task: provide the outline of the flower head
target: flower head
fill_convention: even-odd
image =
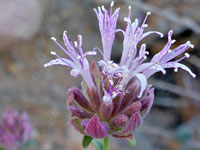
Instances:
[[[5,111],[2,117],[2,122],[0,122],[0,147],[6,148],[6,150],[19,150],[19,146],[23,143],[24,144],[29,140],[30,140],[32,128],[32,126],[29,120],[28,116],[25,112],[20,115],[17,111],[11,109],[7,109],[9,110]]]
[[[189,48],[193,48],[193,45],[189,42],[179,46],[171,51],[170,46],[176,41],[172,39],[172,31],[169,31],[168,36],[168,42],[161,51],[152,58],[150,62],[146,62],[149,53],[146,49],[146,44],[142,43],[140,47],[138,45],[145,37],[153,33],[163,37],[163,34],[157,31],[151,31],[145,32],[145,30],[148,26],[146,22],[150,12],[147,13],[144,19],[135,19],[134,23],[131,20],[131,8],[129,5],[129,15],[123,19],[127,23],[125,31],[120,29],[116,29],[116,25],[120,10],[118,7],[112,15],[112,8],[114,4],[112,1],[110,8],[110,13],[102,6],[94,10],[97,16],[102,40],[104,60],[100,60],[98,64],[101,69],[100,71],[95,62],[92,62],[90,66],[85,56],[90,55],[95,55],[95,51],[90,51],[83,54],[82,49],[82,37],[79,35],[78,42],[72,43],[64,32],[64,41],[66,48],[64,48],[54,39],[57,45],[69,56],[70,60],[61,57],[54,53],[59,58],[44,65],[49,66],[59,64],[68,66],[72,68],[71,75],[76,77],[79,73],[83,77],[82,90],[75,88],[68,89],[67,101],[67,105],[73,117],[73,119],[68,123],[74,126],[74,128],[83,134],[96,138],[103,138],[111,135],[120,138],[127,138],[132,136],[133,132],[137,128],[142,124],[143,120],[149,112],[152,106],[154,99],[154,89],[149,85],[147,80],[150,76],[159,71],[165,74],[167,68],[174,68],[176,72],[179,67],[187,71],[195,78],[195,75],[189,68],[179,62],[182,60],[189,57],[188,52],[181,58],[177,60],[172,60],[176,57],[183,53]],[[117,31],[121,31],[124,36],[122,57],[120,63],[118,64],[110,60],[113,42]]]

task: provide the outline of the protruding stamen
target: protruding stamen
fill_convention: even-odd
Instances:
[[[103,4],[102,6],[102,10],[105,11],[105,8]]]
[[[82,35],[78,35],[78,37],[79,47],[82,47]]]
[[[114,1],[112,1],[110,5],[110,7],[113,7],[114,5]]]
[[[57,55],[56,52],[52,51],[49,53],[52,55]]]
[[[56,41],[56,38],[55,37],[51,37],[51,40]]]
[[[76,47],[78,47],[78,45],[77,41],[74,41],[75,48]]]
[[[185,53],[185,57],[188,58],[191,56],[187,53]]]
[[[128,18],[132,17],[131,16],[131,5],[129,5],[128,10],[129,8],[129,13]]]
[[[147,15],[151,15],[151,12],[147,12]]]
[[[113,80],[109,80],[110,85],[112,85],[113,87],[114,84]]]
[[[177,40],[172,40],[171,42],[173,45],[176,41]]]
[[[141,27],[146,28],[148,27],[148,24],[145,24]]]
[[[129,22],[127,23],[131,23],[131,22],[130,18],[124,17],[124,21]]]
[[[176,68],[175,67],[174,72],[178,72],[178,68]]]
[[[169,49],[168,52],[171,53],[173,51]]]
[[[188,41],[187,40],[187,45],[192,48],[194,48],[194,45],[190,43],[192,42]]]
[[[76,58],[81,59],[81,56],[80,55]]]

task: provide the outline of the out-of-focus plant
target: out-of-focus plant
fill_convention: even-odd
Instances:
[[[164,48],[152,58],[150,62],[145,62],[149,53],[146,49],[146,44],[142,44],[139,48],[138,43],[147,36],[151,34],[157,34],[161,37],[163,37],[162,33],[155,31],[143,32],[148,26],[145,22],[150,14],[149,11],[142,22],[142,18],[131,21],[131,6],[129,6],[129,12],[128,17],[123,18],[127,25],[125,30],[116,28],[118,17],[120,12],[120,8],[117,8],[113,13],[112,11],[114,3],[113,1],[110,6],[110,13],[104,7],[104,6],[94,9],[98,19],[100,32],[101,33],[103,52],[98,48],[83,53],[82,46],[82,35],[78,35],[78,41],[73,42],[67,35],[66,31],[64,32],[63,37],[65,48],[57,42],[56,38],[52,37],[52,40],[67,54],[70,59],[60,57],[55,51],[50,53],[58,58],[44,65],[46,67],[54,65],[64,65],[72,68],[70,74],[75,77],[81,75],[83,79],[82,84],[82,90],[74,87],[68,90],[67,101],[67,105],[72,114],[73,118],[69,123],[79,132],[85,135],[83,139],[83,147],[86,148],[91,143],[93,139],[104,139],[104,143],[102,147],[100,141],[96,140],[93,142],[100,148],[107,150],[109,149],[109,137],[112,136],[118,138],[128,138],[131,146],[134,147],[136,143],[132,133],[142,124],[143,120],[149,112],[152,106],[154,98],[154,88],[150,85],[148,85],[147,80],[153,74],[160,71],[164,74],[166,73],[166,68],[174,68],[175,73],[179,67],[187,71],[194,77],[196,76],[188,67],[180,63],[180,61],[190,56],[186,52],[184,56],[177,60],[172,60],[186,51],[189,48],[193,48],[193,45],[189,41],[172,50],[171,45],[176,42],[172,38],[172,30],[169,31],[168,36],[168,41]],[[124,36],[122,57],[120,63],[117,64],[111,60],[111,55],[112,47],[115,37],[115,32],[121,32]],[[86,57],[97,54],[96,50],[98,50],[104,58],[97,63],[101,69],[100,71],[95,62],[89,63]]]
[[[24,146],[30,143],[32,128],[29,118],[26,112],[24,112],[21,114],[20,115],[17,111],[10,109],[8,109],[3,113],[1,122],[0,123],[0,147],[5,150],[22,150]]]

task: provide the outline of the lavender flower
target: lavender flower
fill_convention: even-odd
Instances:
[[[0,147],[6,148],[6,150],[19,150],[20,146],[20,144],[24,144],[29,140],[30,140],[32,128],[32,126],[26,113],[25,112],[20,115],[17,111],[11,109],[7,109],[9,110],[5,111],[2,117],[2,122],[0,122]]]
[[[138,51],[138,44],[146,37],[151,34],[157,34],[162,38],[163,34],[157,31],[144,32],[148,26],[146,22],[150,13],[149,11],[142,22],[142,18],[131,21],[131,8],[129,5],[129,14],[124,19],[127,24],[125,31],[120,29],[116,29],[116,25],[120,10],[118,7],[112,15],[112,10],[114,3],[113,1],[110,6],[110,14],[103,6],[94,10],[97,16],[99,23],[99,27],[101,35],[103,48],[103,54],[104,60],[99,61],[98,64],[101,68],[101,72],[94,61],[90,66],[85,56],[90,55],[95,55],[95,51],[90,51],[83,54],[82,49],[82,38],[79,34],[79,42],[74,44],[67,38],[66,34],[64,34],[64,41],[66,48],[64,48],[53,38],[57,45],[69,56],[71,60],[59,56],[54,52],[58,59],[50,61],[49,63],[45,64],[45,67],[59,64],[68,66],[72,68],[71,75],[76,77],[79,73],[83,77],[82,90],[75,88],[68,89],[67,101],[67,105],[74,118],[69,122],[76,129],[83,134],[95,138],[104,138],[111,135],[120,138],[127,138],[132,137],[134,130],[140,126],[152,107],[154,96],[154,89],[148,84],[147,79],[155,73],[160,71],[165,75],[167,68],[172,68],[176,71],[181,68],[189,72],[192,77],[196,77],[189,68],[179,62],[182,60],[189,57],[189,53],[185,53],[183,57],[177,60],[172,60],[176,57],[185,52],[188,48],[192,48],[194,47],[189,41],[172,50],[170,49],[171,45],[176,41],[172,39],[172,31],[169,31],[168,36],[168,42],[161,51],[152,58],[150,62],[145,62],[149,53],[146,49],[146,44],[142,44]],[[113,42],[115,38],[115,33],[119,31],[123,32],[124,37],[122,57],[121,58],[120,64],[117,64],[110,59]]]

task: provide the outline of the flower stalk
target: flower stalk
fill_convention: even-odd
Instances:
[[[103,150],[110,150],[110,139],[111,138],[107,137],[105,139],[104,137]]]

